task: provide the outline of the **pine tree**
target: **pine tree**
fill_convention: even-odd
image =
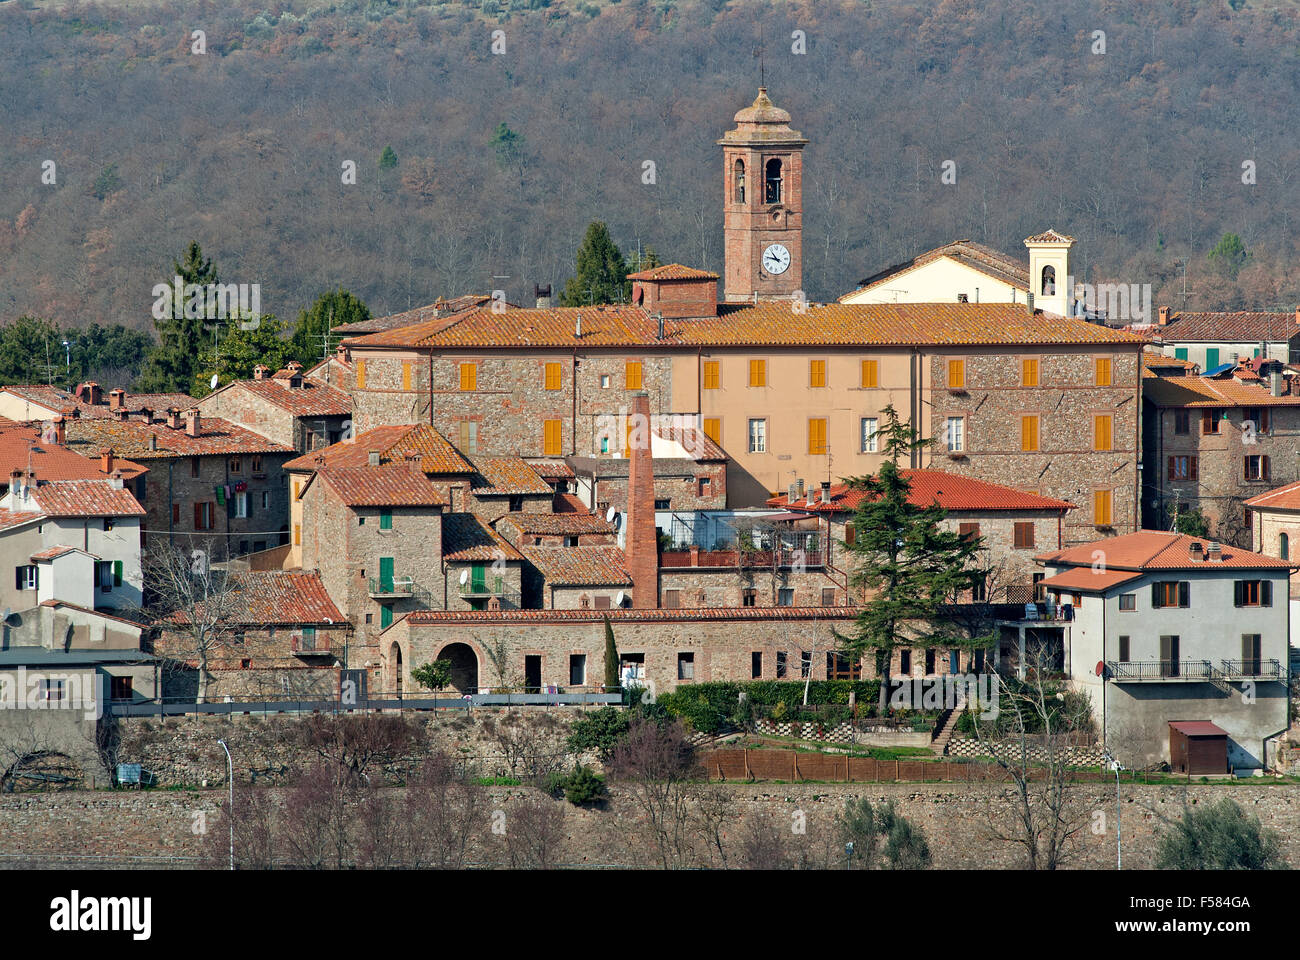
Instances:
[[[309,368],[322,359],[323,353],[332,353],[343,335],[329,335],[328,347],[322,340],[332,329],[341,325],[368,320],[372,317],[365,303],[346,290],[339,288],[320,295],[309,309],[300,311],[291,338],[293,358]]]
[[[627,279],[628,270],[623,254],[613,241],[605,223],[597,221],[591,223],[577,252],[575,276],[569,279],[560,299],[561,306],[578,306],[626,302],[631,294]]]
[[[900,457],[933,444],[933,440],[919,438],[911,425],[901,423],[892,405],[884,407],[884,424],[878,435],[887,458],[876,475],[850,479],[850,486],[867,492],[855,517],[855,542],[846,546],[853,558],[852,584],[873,592],[858,616],[851,634],[835,634],[855,660],[871,649],[881,664],[882,708],[888,694],[892,656],[896,649],[915,646],[987,646],[988,638],[965,638],[946,609],[962,592],[973,588],[982,575],[975,567],[982,540],[941,528],[946,511],[936,504],[922,506],[909,502],[910,484],[897,465]]]
[[[396,154],[391,145],[386,145],[378,162],[380,170],[389,170],[395,168],[398,164],[398,159]]]
[[[160,342],[149,352],[137,389],[146,392],[187,392],[193,384],[198,354],[208,340],[204,317],[185,317],[184,303],[172,303],[167,316],[162,320],[154,319]],[[172,275],[165,279],[170,284],[175,276],[180,276],[182,285],[195,284],[202,286],[219,283],[218,274],[210,259],[205,260],[198,242],[191,242],[186,251],[184,262],[174,261]]]
[[[619,668],[619,656],[616,646],[611,623],[607,614],[604,618],[605,636],[605,681],[604,685],[606,692],[620,687],[621,683]]]

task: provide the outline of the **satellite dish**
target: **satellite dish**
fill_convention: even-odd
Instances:
[[[607,522],[612,522],[616,515],[616,511],[612,505],[606,510],[605,518]]]
[[[620,590],[616,595],[614,599],[614,605],[617,607],[622,607],[625,599],[625,595],[623,591]]]
[[[1105,667],[1104,661],[1099,661],[1096,666],[1095,671],[1097,676],[1101,677],[1104,673]]]
[[[617,530],[621,525],[621,515],[615,512],[612,518],[612,522]]]
[[[218,375],[214,373],[210,380],[210,389],[215,390],[217,386],[218,382]]]
[[[468,582],[469,576],[469,570],[462,570],[459,579],[459,583],[463,586]]]

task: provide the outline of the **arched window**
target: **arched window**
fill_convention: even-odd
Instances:
[[[770,204],[781,202],[782,186],[782,164],[780,160],[775,158],[768,161],[766,165],[766,191],[765,202]]]
[[[1289,536],[1285,533],[1281,533],[1279,537],[1279,555],[1281,559],[1289,559]]]
[[[740,203],[745,203],[745,166],[743,160],[737,159],[734,165],[734,201]]]
[[[400,646],[395,641],[390,648],[389,662],[391,671],[390,676],[391,687],[400,697],[403,687],[403,676],[402,655]]]
[[[1054,296],[1056,291],[1055,276],[1054,266],[1043,266],[1041,277],[1041,294],[1044,296]]]

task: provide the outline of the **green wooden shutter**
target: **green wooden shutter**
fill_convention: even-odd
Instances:
[[[1219,356],[1220,352],[1218,348],[1207,348],[1206,353],[1206,363],[1203,373],[1207,373],[1216,367],[1220,364]]]
[[[393,588],[394,576],[394,559],[390,557],[381,557],[379,566],[380,572],[379,576],[381,593],[391,593]]]
[[[386,628],[392,625],[393,619],[393,611],[391,605],[385,604],[381,606],[381,628]]]
[[[1234,582],[1234,607],[1242,607],[1244,604],[1244,596],[1245,582],[1238,580]]]
[[[1272,606],[1272,583],[1268,580],[1262,580],[1260,583],[1260,600],[1261,606]]]
[[[1179,607],[1190,607],[1190,582],[1186,581],[1180,581],[1178,585]]]
[[[1154,582],[1152,585],[1152,598],[1151,602],[1153,608],[1158,608],[1162,607],[1161,596],[1161,582]]]
[[[116,587],[122,585],[123,566],[123,562],[119,560],[117,561],[113,561],[113,585]]]
[[[380,514],[380,530],[392,530],[392,513],[391,509],[383,509]]]

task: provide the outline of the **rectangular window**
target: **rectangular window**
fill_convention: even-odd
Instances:
[[[172,506],[172,524],[177,526],[180,522],[180,515],[181,509],[179,504],[173,503]]]
[[[844,540],[847,546],[853,546],[856,541],[856,527],[854,521],[850,521],[845,524],[845,533]]]
[[[749,387],[766,387],[766,362],[762,359],[751,359],[749,362]]]
[[[823,418],[810,418],[808,422],[808,454],[813,455],[825,455],[827,451],[827,420]]]
[[[200,469],[201,463],[200,458],[196,456],[192,456],[190,459],[190,474],[191,478],[198,478],[200,475]]]
[[[1024,358],[1022,361],[1022,386],[1029,387],[1038,387],[1038,360],[1034,358]]]
[[[110,678],[110,696],[113,701],[129,701],[133,699],[133,678],[128,676],[123,677],[114,676]]]
[[[899,673],[902,675],[910,675],[912,671],[911,651],[908,649],[902,649],[899,654],[899,664],[900,662]]]
[[[712,496],[712,486],[710,477],[697,477],[697,497],[704,498]]]
[[[703,389],[718,389],[720,381],[719,361],[705,361],[703,364]]]
[[[746,588],[742,590],[742,606],[747,607],[752,607],[756,606],[756,601],[757,591],[752,588]]]
[[[459,447],[462,452],[474,456],[477,452],[477,421],[459,421]]]
[[[964,360],[956,359],[949,359],[947,366],[947,385],[949,389],[964,389],[965,385],[964,368]]]
[[[558,419],[544,420],[544,455],[551,456],[562,456],[562,421]]]
[[[38,568],[36,564],[16,566],[16,589],[21,590],[34,590],[38,589]]]
[[[250,470],[252,474],[256,475],[264,472],[262,456],[260,454],[251,456]]]
[[[1162,635],[1160,639],[1160,668],[1161,676],[1172,677],[1180,675],[1180,644],[1178,635]]]
[[[544,385],[544,389],[553,391],[561,389],[562,381],[562,365],[558,362],[548,362],[545,364]]]
[[[393,530],[393,518],[391,509],[382,509],[380,512],[380,517],[379,530]]]
[[[809,651],[802,651],[800,654],[800,679],[805,679],[810,677],[812,664],[812,653]]]
[[[1198,471],[1198,458],[1194,456],[1181,455],[1169,457],[1167,463],[1167,478],[1171,481],[1188,481],[1197,479]]]
[[[242,473],[242,458],[237,456],[229,458],[229,469],[232,474],[238,474]]]
[[[793,606],[794,600],[794,590],[789,588],[781,588],[778,592],[778,606],[786,607]]]
[[[751,679],[761,679],[763,674],[763,668],[762,661],[763,657],[761,651],[753,651],[751,654]]]
[[[958,525],[958,532],[960,537],[969,540],[978,540],[980,536],[980,524],[976,522],[960,522]]]
[[[356,385],[357,389],[365,389],[366,385],[366,361],[359,359],[356,362]]]
[[[1118,637],[1118,658],[1119,662],[1129,662],[1131,658],[1130,641],[1130,637],[1126,635],[1122,635]]]
[[[811,360],[809,370],[809,386],[813,388],[822,388],[826,386],[826,360]]]
[[[1113,499],[1111,490],[1096,490],[1094,494],[1094,525],[1101,526],[1110,526],[1112,522],[1112,507]]]
[[[878,418],[862,418],[860,422],[860,450],[864,453],[878,453]]]
[[[788,655],[785,651],[776,652],[776,675],[777,679],[786,679],[788,672]]]
[[[1127,593],[1119,595],[1119,610],[1132,612],[1136,610],[1136,593]]]
[[[1270,458],[1265,455],[1251,455],[1243,458],[1244,479],[1248,481],[1268,480],[1270,476]]]
[[[1203,435],[1217,434],[1219,431],[1219,417],[1214,410],[1205,410],[1202,414],[1202,426],[1201,431]]]
[[[1189,411],[1185,410],[1176,410],[1174,420],[1174,430],[1175,434],[1185,435],[1190,433],[1190,420]]]
[[[678,664],[677,670],[678,680],[690,680],[694,679],[694,652],[682,652],[678,654],[677,662]]]
[[[827,652],[827,679],[852,680],[860,680],[861,668],[861,662],[860,658],[848,653],[834,652]]]
[[[402,389],[408,392],[411,388],[411,365],[410,361],[402,361]]]
[[[1095,367],[1095,385],[1100,386],[1111,386],[1112,382],[1112,362],[1110,358],[1095,358],[1094,369]]]
[[[964,448],[964,417],[949,417],[946,421],[946,432],[947,448],[949,452],[962,452]]]
[[[1039,447],[1039,415],[1023,415],[1021,419],[1021,451],[1037,451]]]
[[[595,609],[611,609],[611,598],[607,595],[594,597],[594,605]]]
[[[1190,581],[1157,581],[1152,584],[1152,607],[1158,609],[1167,607],[1188,608],[1190,604]]]
[[[664,607],[670,609],[676,609],[680,607],[680,589],[668,589],[664,591]]]
[[[628,361],[625,365],[625,375],[626,389],[633,390],[637,390],[642,389],[642,363],[638,361]]]
[[[879,385],[879,361],[874,360],[861,360],[861,386],[864,388],[877,388]]]
[[[1220,348],[1207,348],[1205,352],[1205,365],[1203,369],[1203,373],[1208,373],[1220,365]]]
[[[1035,524],[1031,521],[1014,523],[1013,533],[1014,549],[1032,549],[1035,545]]]
[[[1113,415],[1095,415],[1094,420],[1094,451],[1108,451],[1112,449],[1113,443]]]
[[[585,654],[570,654],[569,659],[569,679],[568,681],[571,686],[583,686],[586,682],[586,661],[587,659]]]
[[[248,496],[247,492],[239,492],[234,494],[232,501],[234,509],[233,517],[243,519],[248,517]]]
[[[65,694],[65,679],[39,679],[38,698],[42,701],[63,701]]]
[[[1266,607],[1272,606],[1272,582],[1267,580],[1239,580],[1234,582],[1234,606],[1239,607],[1257,606]]]
[[[822,587],[822,606],[826,607],[835,606],[836,592],[834,587]]]
[[[611,380],[610,375],[606,374],[602,374],[599,379],[601,389],[609,389]]]
[[[461,363],[459,366],[459,389],[462,391],[474,391],[477,387],[477,363]]]
[[[703,429],[706,437],[715,443],[720,443],[721,430],[720,429],[720,418],[703,418]]]
[[[1261,671],[1262,649],[1262,634],[1244,634],[1240,637],[1242,641],[1242,671],[1249,675],[1258,675]]]
[[[749,453],[766,453],[766,419],[750,419],[748,423]]]
[[[199,502],[194,504],[194,525],[196,530],[208,530],[213,528],[214,504],[211,502]]]
[[[1254,424],[1254,433],[1261,434],[1268,434],[1270,431],[1270,411],[1266,408],[1255,407],[1253,408],[1246,408],[1244,412],[1244,422]]]

